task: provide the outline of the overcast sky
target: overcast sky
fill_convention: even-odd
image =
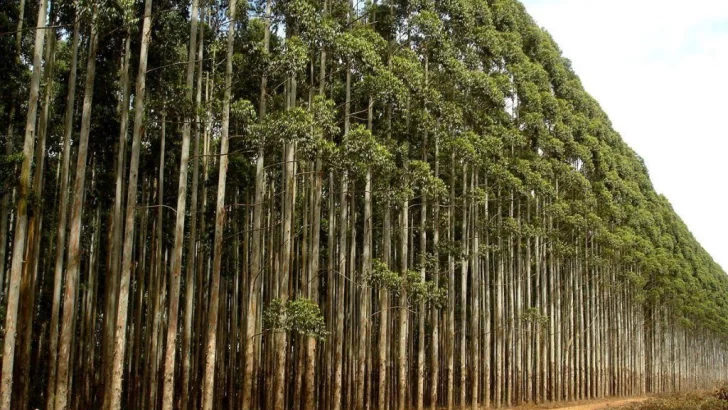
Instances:
[[[728,132],[726,124],[728,116],[728,0],[693,0],[689,2],[673,0],[521,0],[535,20],[551,34],[573,66],[587,90],[602,106],[625,141],[645,160],[656,190],[665,195],[699,241],[724,268],[728,269]]]

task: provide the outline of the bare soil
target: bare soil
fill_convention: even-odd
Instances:
[[[639,402],[647,400],[647,397],[636,397],[627,399],[621,398],[611,399],[595,402],[584,404],[575,405],[564,407],[559,407],[556,409],[567,410],[593,410],[608,409],[617,407],[632,403]]]
[[[529,405],[516,407],[512,410],[536,410],[540,409],[561,410],[591,410],[612,409],[632,403],[641,402],[647,400],[648,396],[641,396],[643,397],[621,398],[617,398],[594,401],[586,401],[566,403],[553,403],[542,405]]]

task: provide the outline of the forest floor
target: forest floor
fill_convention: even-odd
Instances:
[[[618,398],[602,400],[595,402],[568,405],[564,407],[557,407],[554,409],[567,410],[593,410],[608,409],[617,407],[633,403],[645,401],[649,397],[635,397],[633,398]]]
[[[592,401],[584,401],[564,403],[552,403],[541,405],[529,405],[516,407],[512,410],[537,410],[541,409],[558,410],[593,410],[610,409],[633,403],[641,402],[647,400],[648,396],[640,396],[642,397],[622,398],[615,398]]]

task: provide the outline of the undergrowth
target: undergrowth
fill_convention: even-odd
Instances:
[[[712,392],[694,393],[675,393],[658,397],[652,398],[644,402],[630,404],[620,408],[623,410],[728,410],[728,384]]]

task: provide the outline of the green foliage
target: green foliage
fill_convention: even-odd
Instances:
[[[381,56],[386,43],[380,36],[368,27],[360,26],[355,26],[352,30],[340,33],[334,40],[334,51],[336,56],[350,62],[358,61],[365,70],[374,70],[382,65]]]
[[[261,139],[260,143],[264,143],[271,146],[278,146],[284,143],[303,141],[310,137],[313,124],[313,116],[311,112],[302,107],[297,107],[289,110],[279,111],[267,116],[263,123],[254,126],[255,134]]]
[[[382,103],[396,103],[400,104],[404,102],[407,96],[405,86],[402,80],[389,70],[382,68],[377,68],[373,74],[366,75],[363,80],[362,87],[362,91],[376,100]]]
[[[336,166],[342,169],[353,170],[358,174],[363,173],[369,167],[379,168],[381,170],[391,167],[392,156],[385,146],[379,143],[372,133],[363,126],[357,124],[344,136],[339,148]]]
[[[301,38],[297,36],[292,36],[286,40],[281,51],[271,62],[271,70],[279,74],[290,75],[299,73],[303,71],[308,61],[309,52],[308,48]]]
[[[421,278],[420,272],[409,270],[404,275],[391,271],[382,260],[373,260],[371,276],[368,280],[373,286],[386,289],[397,296],[401,295],[402,291],[407,291],[408,303],[415,304],[422,302],[432,303],[436,307],[441,308],[445,307],[447,302],[447,289],[436,287],[433,281],[426,281]]]
[[[243,122],[248,123],[254,122],[257,117],[257,111],[251,102],[247,100],[240,99],[235,101],[231,104],[230,110],[231,118],[234,120]]]
[[[11,191],[14,186],[10,184],[17,182],[16,173],[16,169],[23,161],[23,156],[22,151],[18,153],[9,155],[0,155],[0,181],[5,181],[0,184],[0,195],[4,195],[6,193]]]
[[[406,272],[402,285],[407,291],[408,300],[410,304],[418,304],[422,302],[430,303],[439,308],[443,308],[447,303],[447,290],[445,289],[436,287],[433,281],[426,281],[422,279],[420,272],[410,270]]]
[[[434,176],[429,163],[422,161],[416,160],[409,162],[407,170],[407,178],[412,187],[420,192],[427,197],[435,197],[441,195],[446,195],[448,191],[446,185],[441,179]]]
[[[326,324],[322,314],[318,305],[309,299],[303,298],[290,300],[285,303],[279,299],[273,299],[263,313],[263,323],[264,329],[275,332],[279,331],[294,332],[321,340],[325,339],[329,333],[326,329]]]
[[[385,289],[396,294],[398,294],[401,288],[401,282],[399,274],[390,270],[385,263],[378,259],[374,259],[372,262],[372,267],[371,276],[368,280],[372,286]]]
[[[520,319],[526,323],[533,323],[543,327],[547,326],[549,322],[549,317],[539,312],[538,308],[531,307],[525,309],[522,313]]]

